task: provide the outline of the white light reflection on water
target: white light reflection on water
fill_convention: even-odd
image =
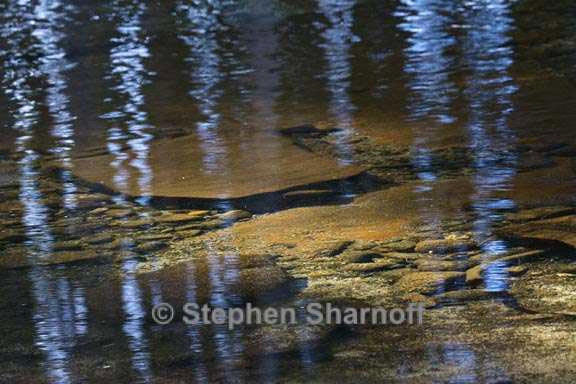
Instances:
[[[456,7],[452,1],[440,0],[404,0],[395,15],[403,18],[398,27],[409,33],[408,44],[404,51],[406,57],[404,70],[408,77],[407,86],[409,93],[407,109],[409,122],[413,125],[412,163],[420,182],[416,188],[418,194],[417,201],[425,227],[439,236],[443,235],[443,222],[446,218],[438,204],[435,187],[439,177],[439,166],[434,164],[433,145],[439,134],[453,128],[456,117],[451,113],[457,96],[456,86],[451,78],[455,68],[455,59],[452,53],[457,42],[451,31],[451,27],[454,22]],[[441,293],[446,287],[440,286],[437,293]],[[466,249],[462,249],[462,258],[464,258]]]
[[[352,70],[350,60],[351,55],[350,51],[354,43],[359,42],[359,38],[352,31],[354,23],[354,8],[357,0],[319,0],[319,9],[329,22],[325,25],[317,24],[321,28],[324,41],[322,45],[328,66],[326,76],[327,85],[331,95],[330,106],[330,113],[342,131],[336,133],[336,148],[340,163],[344,165],[351,164],[354,160],[351,146],[349,142],[354,131],[353,122],[353,114],[356,109],[352,102],[349,94],[351,83],[350,79]]]
[[[19,162],[20,199],[23,209],[22,221],[27,237],[25,242],[27,258],[31,266],[28,276],[32,284],[32,295],[34,299],[34,310],[33,319],[36,331],[35,345],[45,354],[44,364],[50,383],[69,383],[74,381],[70,366],[71,351],[78,337],[87,333],[87,311],[83,288],[57,270],[39,266],[51,258],[54,238],[50,228],[50,212],[44,201],[46,196],[41,192],[40,155],[33,147],[40,119],[40,93],[31,84],[39,81],[42,75],[47,75],[49,107],[58,101],[63,102],[60,109],[50,109],[56,116],[53,132],[59,140],[58,144],[65,147],[56,149],[59,159],[66,161],[71,135],[69,128],[70,115],[66,111],[67,106],[63,92],[67,85],[59,73],[62,55],[55,41],[48,39],[51,26],[45,16],[48,7],[53,11],[60,8],[58,3],[41,3],[35,7],[27,2],[14,2],[3,9],[0,35],[6,49],[0,52],[4,71],[2,86],[12,106],[11,117],[14,122],[11,128],[18,132],[15,149]],[[68,180],[64,179],[65,206],[70,207],[71,197],[66,195],[74,192],[74,188],[67,184]]]
[[[408,45],[405,50],[406,60],[405,71],[409,76],[408,86],[410,93],[408,107],[410,120],[414,121],[418,128],[414,131],[413,155],[412,160],[418,176],[422,182],[420,186],[420,191],[429,191],[438,177],[434,168],[430,142],[436,138],[437,134],[455,121],[454,117],[451,112],[455,97],[455,85],[450,77],[454,67],[454,59],[449,50],[455,46],[457,40],[450,33],[450,27],[453,22],[451,18],[455,7],[453,2],[442,0],[404,0],[402,9],[395,14],[404,18],[399,27],[409,33]]]
[[[152,182],[153,176],[149,162],[150,142],[153,138],[145,106],[143,88],[150,76],[145,67],[145,61],[150,55],[146,38],[142,30],[142,21],[147,9],[145,3],[133,0],[125,2],[115,2],[112,8],[112,17],[116,23],[116,36],[110,40],[114,45],[110,52],[110,72],[106,79],[113,83],[112,89],[115,93],[110,102],[118,100],[120,107],[100,117],[108,121],[111,127],[108,131],[108,150],[115,157],[111,165],[115,169],[114,182],[118,191],[125,194],[132,189],[130,184],[136,182],[140,205],[147,205],[152,194]],[[131,240],[124,237],[122,251],[126,255],[126,259],[122,264],[122,278],[121,285],[124,316],[123,331],[127,338],[131,353],[132,367],[140,382],[148,383],[152,381],[149,346],[144,325],[146,314],[142,290],[136,274],[137,260],[131,256]],[[154,302],[162,301],[161,287],[157,281],[151,281]],[[114,199],[120,204],[124,203],[124,196],[120,195]],[[136,181],[131,178],[132,172],[129,166],[137,173]]]
[[[46,102],[53,122],[52,134],[58,145],[53,151],[58,160],[61,167],[61,173],[63,192],[63,205],[66,210],[73,210],[76,206],[76,194],[77,188],[72,177],[72,169],[71,152],[74,146],[74,128],[73,123],[75,119],[69,109],[70,101],[66,93],[68,86],[66,72],[74,66],[66,57],[62,44],[65,34],[59,30],[69,19],[67,6],[58,1],[49,1],[43,0],[35,8],[35,22],[37,26],[32,34],[38,40],[41,53],[40,64],[40,70],[46,78],[47,84],[47,98]]]
[[[471,75],[467,78],[466,96],[468,100],[469,116],[468,128],[475,169],[474,182],[476,191],[472,199],[476,218],[474,231],[479,240],[488,239],[492,234],[492,225],[502,219],[501,212],[515,208],[515,202],[505,196],[511,188],[516,172],[517,155],[516,148],[516,133],[509,127],[508,120],[514,109],[512,97],[518,90],[509,72],[513,62],[513,50],[510,46],[511,40],[510,33],[513,27],[513,21],[510,15],[510,0],[497,0],[489,3],[482,1],[469,1],[462,8],[466,25],[466,31],[463,55]],[[486,290],[495,292],[508,290],[507,264],[499,262],[490,264],[484,275]],[[500,241],[487,241],[482,248],[487,255],[506,253],[506,245]]]
[[[190,341],[190,347],[194,360],[194,377],[198,383],[208,382],[209,378],[208,371],[205,360],[205,352],[201,329],[202,325],[187,325],[187,331]],[[198,293],[197,272],[195,264],[195,261],[191,260],[186,265],[186,270],[187,274],[186,279],[186,303],[198,303]]]
[[[122,300],[124,313],[125,317],[123,326],[123,330],[128,339],[129,347],[132,354],[132,365],[134,370],[138,375],[139,382],[147,383],[152,382],[152,373],[150,365],[150,355],[148,343],[145,332],[144,325],[147,313],[144,304],[142,296],[142,291],[136,275],[136,269],[138,265],[138,261],[134,259],[128,259],[122,265]]]
[[[221,119],[221,114],[216,110],[223,93],[221,86],[224,76],[221,71],[222,61],[222,54],[219,42],[219,35],[224,29],[221,20],[222,11],[228,2],[223,0],[205,0],[194,4],[180,3],[178,7],[178,12],[183,15],[180,19],[182,24],[179,37],[189,48],[189,55],[187,61],[191,67],[191,79],[192,85],[190,94],[197,104],[204,118],[197,123],[197,131],[203,156],[203,171],[207,173],[220,173],[225,172],[226,148],[218,132]]]
[[[242,303],[240,296],[233,290],[238,286],[239,275],[238,254],[234,249],[227,251],[223,254],[215,249],[214,245],[208,240],[205,245],[207,251],[208,271],[208,279],[210,286],[210,292],[209,305],[215,308],[229,308]],[[212,337],[218,360],[218,364],[227,382],[231,382],[239,379],[233,365],[242,354],[244,349],[242,342],[242,333],[240,329],[229,330],[226,324],[221,325],[213,324],[211,327]],[[223,233],[224,241],[231,245],[232,237],[227,233]]]
[[[142,19],[146,10],[146,5],[141,2],[134,0],[127,2],[118,2],[113,6],[114,17],[118,19],[117,36],[110,40],[114,45],[110,53],[110,73],[107,78],[115,84],[111,88],[116,92],[115,96],[123,102],[120,108],[101,116],[111,124],[108,135],[108,150],[115,158],[111,165],[115,168],[114,182],[118,191],[125,194],[129,191],[132,173],[127,164],[136,170],[139,202],[144,205],[148,203],[152,193],[152,186],[153,174],[149,163],[150,141],[154,138],[150,132],[152,128],[148,121],[148,113],[144,110],[145,100],[142,87],[147,83],[150,74],[146,70],[144,62],[150,55],[146,39],[141,30]]]

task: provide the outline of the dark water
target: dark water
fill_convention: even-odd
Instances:
[[[472,163],[465,177],[470,194],[453,190],[453,200],[466,202],[476,217],[472,231],[478,238],[487,239],[504,212],[517,209],[516,195],[528,203],[551,195],[554,202],[573,203],[573,176],[548,179],[536,176],[518,181],[518,175],[525,167],[527,148],[541,148],[535,163],[550,161],[550,151],[574,148],[576,9],[570,1],[507,0],[462,2],[445,0],[366,1],[347,0],[273,1],[15,1],[0,1],[0,164],[3,267],[0,306],[2,312],[1,381],[66,383],[111,380],[115,382],[275,382],[291,376],[300,382],[329,360],[330,345],[346,338],[341,334],[310,337],[307,329],[230,331],[216,327],[156,327],[148,317],[152,305],[167,299],[227,306],[242,302],[239,255],[213,252],[208,259],[187,263],[184,271],[141,277],[137,274],[139,260],[123,247],[116,251],[128,254],[118,265],[101,264],[44,266],[57,258],[56,242],[88,236],[101,230],[83,207],[91,182],[110,192],[110,204],[134,207],[143,221],[152,216],[154,198],[204,199],[202,208],[224,211],[235,207],[234,198],[247,198],[259,213],[282,209],[267,193],[303,185],[315,185],[356,175],[353,139],[360,134],[384,144],[410,146],[412,172],[417,176],[413,195],[406,197],[424,225],[435,226],[441,214],[435,203],[445,164],[437,163],[437,150],[459,143],[469,149]],[[319,158],[296,147],[277,130],[304,124],[340,128],[333,138],[335,154],[331,159]],[[485,368],[504,381],[508,376],[488,363],[476,365],[472,351],[459,344],[447,346],[440,359],[467,372]],[[509,288],[505,265],[494,263],[485,275],[485,289],[499,293]],[[506,253],[507,243],[486,241],[483,250],[491,254]],[[339,203],[351,202],[357,190],[338,187]],[[475,382],[479,377],[455,373],[452,382]],[[129,243],[132,233],[119,231],[114,236]],[[48,178],[46,169],[59,169]]]

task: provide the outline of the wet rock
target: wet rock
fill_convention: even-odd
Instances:
[[[510,221],[514,223],[520,222],[522,223],[542,219],[551,219],[576,214],[576,208],[570,207],[540,207],[542,208],[526,209],[522,210],[518,212],[510,213],[505,216]]]
[[[144,254],[158,251],[166,248],[168,245],[166,242],[162,241],[151,241],[149,242],[143,243],[136,246],[135,250],[136,252]]]
[[[110,202],[110,197],[106,195],[100,194],[77,194],[75,196],[76,200],[77,208],[82,209],[92,209],[104,206]]]
[[[492,254],[480,252],[473,254],[468,257],[468,261],[472,264],[476,265],[477,264],[484,263],[495,260],[500,258],[529,252],[529,248],[519,247],[509,248],[504,254]]]
[[[13,243],[18,243],[22,242],[26,240],[26,235],[23,233],[18,232],[9,230],[2,230],[2,232],[0,232],[0,242]]]
[[[419,253],[447,254],[452,253],[472,250],[477,249],[477,245],[473,241],[466,239],[439,239],[437,240],[425,240],[418,243],[415,248],[415,251]]]
[[[248,219],[252,217],[252,214],[249,212],[241,210],[232,210],[219,215],[218,216],[219,219],[226,221],[231,222],[243,220]]]
[[[12,249],[8,251],[4,251],[0,260],[0,269],[9,269],[30,268],[34,266],[53,266],[62,264],[91,263],[100,263],[109,262],[113,259],[110,254],[85,250],[76,250],[64,251],[53,253],[48,257],[36,258],[32,257],[21,247],[17,249]]]
[[[109,234],[99,234],[94,236],[93,236],[86,239],[86,242],[90,244],[95,245],[110,243],[115,239]]]
[[[302,136],[311,137],[323,137],[331,133],[338,131],[338,129],[320,129],[310,124],[306,124],[298,126],[281,129],[279,131],[282,135],[294,137]]]
[[[104,248],[111,250],[116,250],[129,249],[133,247],[134,246],[134,242],[132,239],[128,238],[119,238],[110,243],[107,243],[100,245]]]
[[[436,300],[441,303],[461,303],[475,301],[490,300],[501,295],[490,292],[488,292],[482,289],[466,289],[464,290],[457,290],[453,291],[445,292],[439,295],[435,296]]]
[[[416,270],[410,267],[401,268],[397,269],[383,271],[378,273],[374,275],[390,284],[392,284],[396,282],[406,275],[414,273]]]
[[[576,215],[569,215],[550,219],[532,221],[528,223],[508,226],[498,231],[501,236],[514,239],[528,238],[551,242],[551,241],[562,242],[572,247],[576,247]]]
[[[422,259],[415,262],[419,271],[463,271],[467,269],[467,262],[453,261],[440,260],[428,259]]]
[[[154,219],[159,223],[164,224],[182,224],[189,223],[195,221],[201,221],[203,218],[203,216],[199,215],[184,213],[178,213],[174,214],[165,214]]]
[[[416,293],[411,293],[403,296],[402,295],[401,301],[405,303],[414,304],[420,304],[424,305],[424,308],[432,308],[436,306],[437,302],[435,298]]]
[[[516,266],[508,268],[508,274],[513,277],[516,277],[521,276],[527,272],[528,270],[528,268],[524,266]]]
[[[418,293],[428,295],[435,293],[440,287],[454,284],[458,279],[464,279],[466,275],[461,272],[414,272],[404,276],[394,284],[394,288],[401,293]]]
[[[266,265],[257,267],[241,269],[239,272],[239,277],[240,281],[237,289],[246,301],[254,301],[267,300],[267,296],[281,295],[286,294],[285,289],[286,284],[289,282],[290,278],[284,270],[274,265]]]
[[[361,272],[365,273],[381,271],[397,269],[404,268],[407,264],[396,259],[379,259],[372,262],[364,263],[355,263],[349,264],[344,267],[344,270],[348,271],[357,272]]]
[[[129,217],[133,215],[134,211],[130,209],[109,209],[105,214],[110,217],[116,219],[121,219]]]
[[[204,230],[213,230],[222,228],[225,224],[220,220],[209,220],[211,221],[204,222],[199,225],[198,228]]]
[[[80,250],[83,248],[83,244],[82,241],[81,241],[75,240],[77,241],[69,241],[57,242],[53,244],[52,248],[54,252],[70,251]]]
[[[390,251],[404,253],[413,252],[415,249],[417,244],[415,241],[403,239],[404,240],[401,240],[385,244],[383,248]]]
[[[466,273],[466,283],[473,286],[483,283],[483,274],[484,272],[492,262],[497,261],[510,264],[511,265],[518,265],[524,263],[537,261],[543,257],[548,253],[543,250],[535,250],[519,254],[496,259],[484,264],[481,264],[467,270]]]
[[[188,224],[175,227],[175,230],[178,231],[184,231],[197,230],[201,228],[203,224],[199,223],[194,223],[192,224]]]
[[[185,212],[186,213],[190,216],[203,217],[209,216],[212,213],[208,210],[192,210]]]
[[[177,235],[183,238],[189,238],[198,236],[202,234],[203,232],[202,230],[196,229],[189,229],[191,230],[181,231],[179,230]]]
[[[557,266],[556,265],[556,270],[558,273],[571,274],[576,274],[576,264],[562,264]]]
[[[402,260],[407,261],[414,262],[414,261],[422,258],[423,257],[428,256],[415,253],[409,253],[391,252],[387,252],[383,254],[383,257]]]
[[[156,234],[146,234],[138,236],[137,239],[139,241],[156,241],[169,240],[173,238],[173,234],[165,234],[160,233]]]
[[[105,214],[108,210],[108,208],[104,207],[100,207],[102,208],[97,208],[90,211],[89,214],[97,216]]]
[[[19,170],[17,164],[13,163],[5,162],[0,162],[0,188],[4,188],[17,187],[20,185],[20,175]]]
[[[554,265],[542,265],[534,267],[534,273],[527,274],[515,281],[511,288],[511,292],[514,296],[519,306],[525,309],[539,313],[558,314],[567,314],[574,318],[576,317],[576,280],[573,275],[554,273]]]
[[[348,262],[353,263],[370,263],[377,259],[382,258],[382,254],[373,252],[357,252],[351,251],[353,252],[347,252],[344,254],[342,254],[342,258]]]
[[[348,247],[354,243],[353,241],[340,241],[329,244],[326,248],[316,252],[313,255],[314,258],[323,258],[327,257],[328,258],[337,256],[344,252]]]
[[[354,251],[366,251],[371,250],[377,247],[378,247],[379,243],[375,241],[360,240],[356,240],[351,244],[350,249]]]
[[[116,226],[126,229],[140,229],[153,226],[154,224],[155,223],[149,220],[132,220],[130,221],[124,221],[116,222]]]
[[[266,355],[277,355],[296,354],[301,351],[302,345],[319,345],[324,339],[328,339],[329,332],[336,326],[323,324],[318,326],[306,324],[304,321],[304,324],[288,325],[268,325],[255,328],[245,336],[243,341],[245,345],[247,355],[257,361]]]

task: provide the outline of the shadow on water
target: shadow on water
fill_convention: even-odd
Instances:
[[[359,175],[340,180],[322,182],[293,187],[283,190],[237,198],[220,199],[216,198],[186,198],[155,196],[148,196],[147,205],[153,208],[162,209],[216,209],[224,211],[234,209],[244,209],[255,214],[270,213],[292,208],[312,206],[349,204],[357,195],[390,187],[392,184],[377,177],[366,173],[360,173]],[[128,201],[139,202],[141,196],[118,195],[117,191],[100,184],[89,182],[76,177],[75,182],[94,192],[106,194],[112,196],[116,195]],[[57,168],[53,168],[44,173],[53,177],[59,174],[61,170]]]

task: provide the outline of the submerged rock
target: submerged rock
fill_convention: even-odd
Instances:
[[[92,209],[102,207],[110,202],[110,196],[101,194],[78,194],[74,196],[77,204],[77,208],[82,209]]]
[[[151,141],[149,154],[153,168],[154,177],[150,186],[150,195],[171,198],[236,199],[266,193],[282,191],[311,184],[344,179],[361,174],[365,169],[357,166],[340,165],[336,159],[312,153],[294,145],[291,138],[272,134],[259,136],[254,142],[241,146],[241,150],[231,150],[226,152],[226,168],[221,168],[216,172],[207,172],[201,148],[203,144],[199,137],[191,135],[169,139],[164,138]],[[89,182],[102,184],[113,191],[117,188],[114,178],[115,174],[109,165],[115,158],[111,153],[105,155],[74,159],[74,169],[77,176]],[[137,183],[131,183],[125,193],[134,197],[139,196],[143,193]],[[137,170],[127,169],[132,174],[126,177],[136,176]],[[229,149],[240,147],[230,145]]]
[[[371,260],[371,262],[362,262],[349,264],[344,267],[344,270],[349,271],[358,272],[362,272],[366,273],[386,270],[390,270],[404,268],[407,264],[397,259],[379,259],[377,260]]]
[[[99,234],[88,238],[86,240],[87,243],[95,245],[102,244],[111,243],[114,239],[112,235],[108,234]]]
[[[154,224],[155,223],[149,220],[141,220],[121,221],[116,223],[117,226],[126,229],[139,229],[153,226]]]
[[[230,222],[238,221],[248,219],[252,217],[252,214],[249,212],[241,210],[232,210],[218,215],[218,218],[222,220]]]
[[[439,288],[443,286],[448,286],[454,284],[455,281],[465,278],[465,274],[461,272],[414,272],[404,276],[394,284],[394,288],[399,292],[404,294],[411,293],[418,293],[427,295],[436,293]]]
[[[462,271],[466,270],[467,266],[467,262],[457,261],[438,260],[432,259],[422,259],[415,262],[419,271]]]
[[[473,241],[466,239],[439,239],[437,240],[425,240],[418,243],[415,248],[415,251],[419,253],[447,254],[458,252],[467,251],[477,249],[477,245]]]
[[[83,249],[83,245],[82,241],[65,241],[61,242],[53,243],[52,250],[56,252],[67,251],[74,251]]]
[[[149,234],[144,234],[137,237],[137,240],[142,241],[154,241],[171,240],[173,237],[173,235],[168,233],[169,234],[163,233],[153,233]]]
[[[249,268],[244,268],[239,271],[239,282],[236,288],[243,298],[248,301],[255,301],[262,300],[264,296],[273,296],[277,295],[282,296],[286,294],[285,290],[286,286],[290,279],[289,275],[282,269],[274,265],[265,265]]]
[[[135,251],[139,253],[148,253],[158,251],[168,247],[167,243],[163,241],[152,241],[144,243],[143,243],[136,246]]]
[[[109,209],[104,213],[108,216],[115,219],[121,219],[126,218],[133,215],[134,211],[130,209]]]
[[[204,216],[196,214],[180,213],[175,213],[171,214],[164,214],[155,218],[155,222],[163,224],[182,224],[191,222],[196,221],[201,221]]]
[[[27,237],[26,236],[23,232],[16,231],[12,230],[4,230],[4,228],[0,234],[0,242],[13,243],[17,243],[25,241]]]
[[[516,223],[518,222],[523,223],[530,221],[545,219],[549,219],[571,215],[576,214],[576,208],[570,207],[539,207],[541,208],[525,209],[521,210],[517,212],[507,214],[506,217],[509,221]]]

